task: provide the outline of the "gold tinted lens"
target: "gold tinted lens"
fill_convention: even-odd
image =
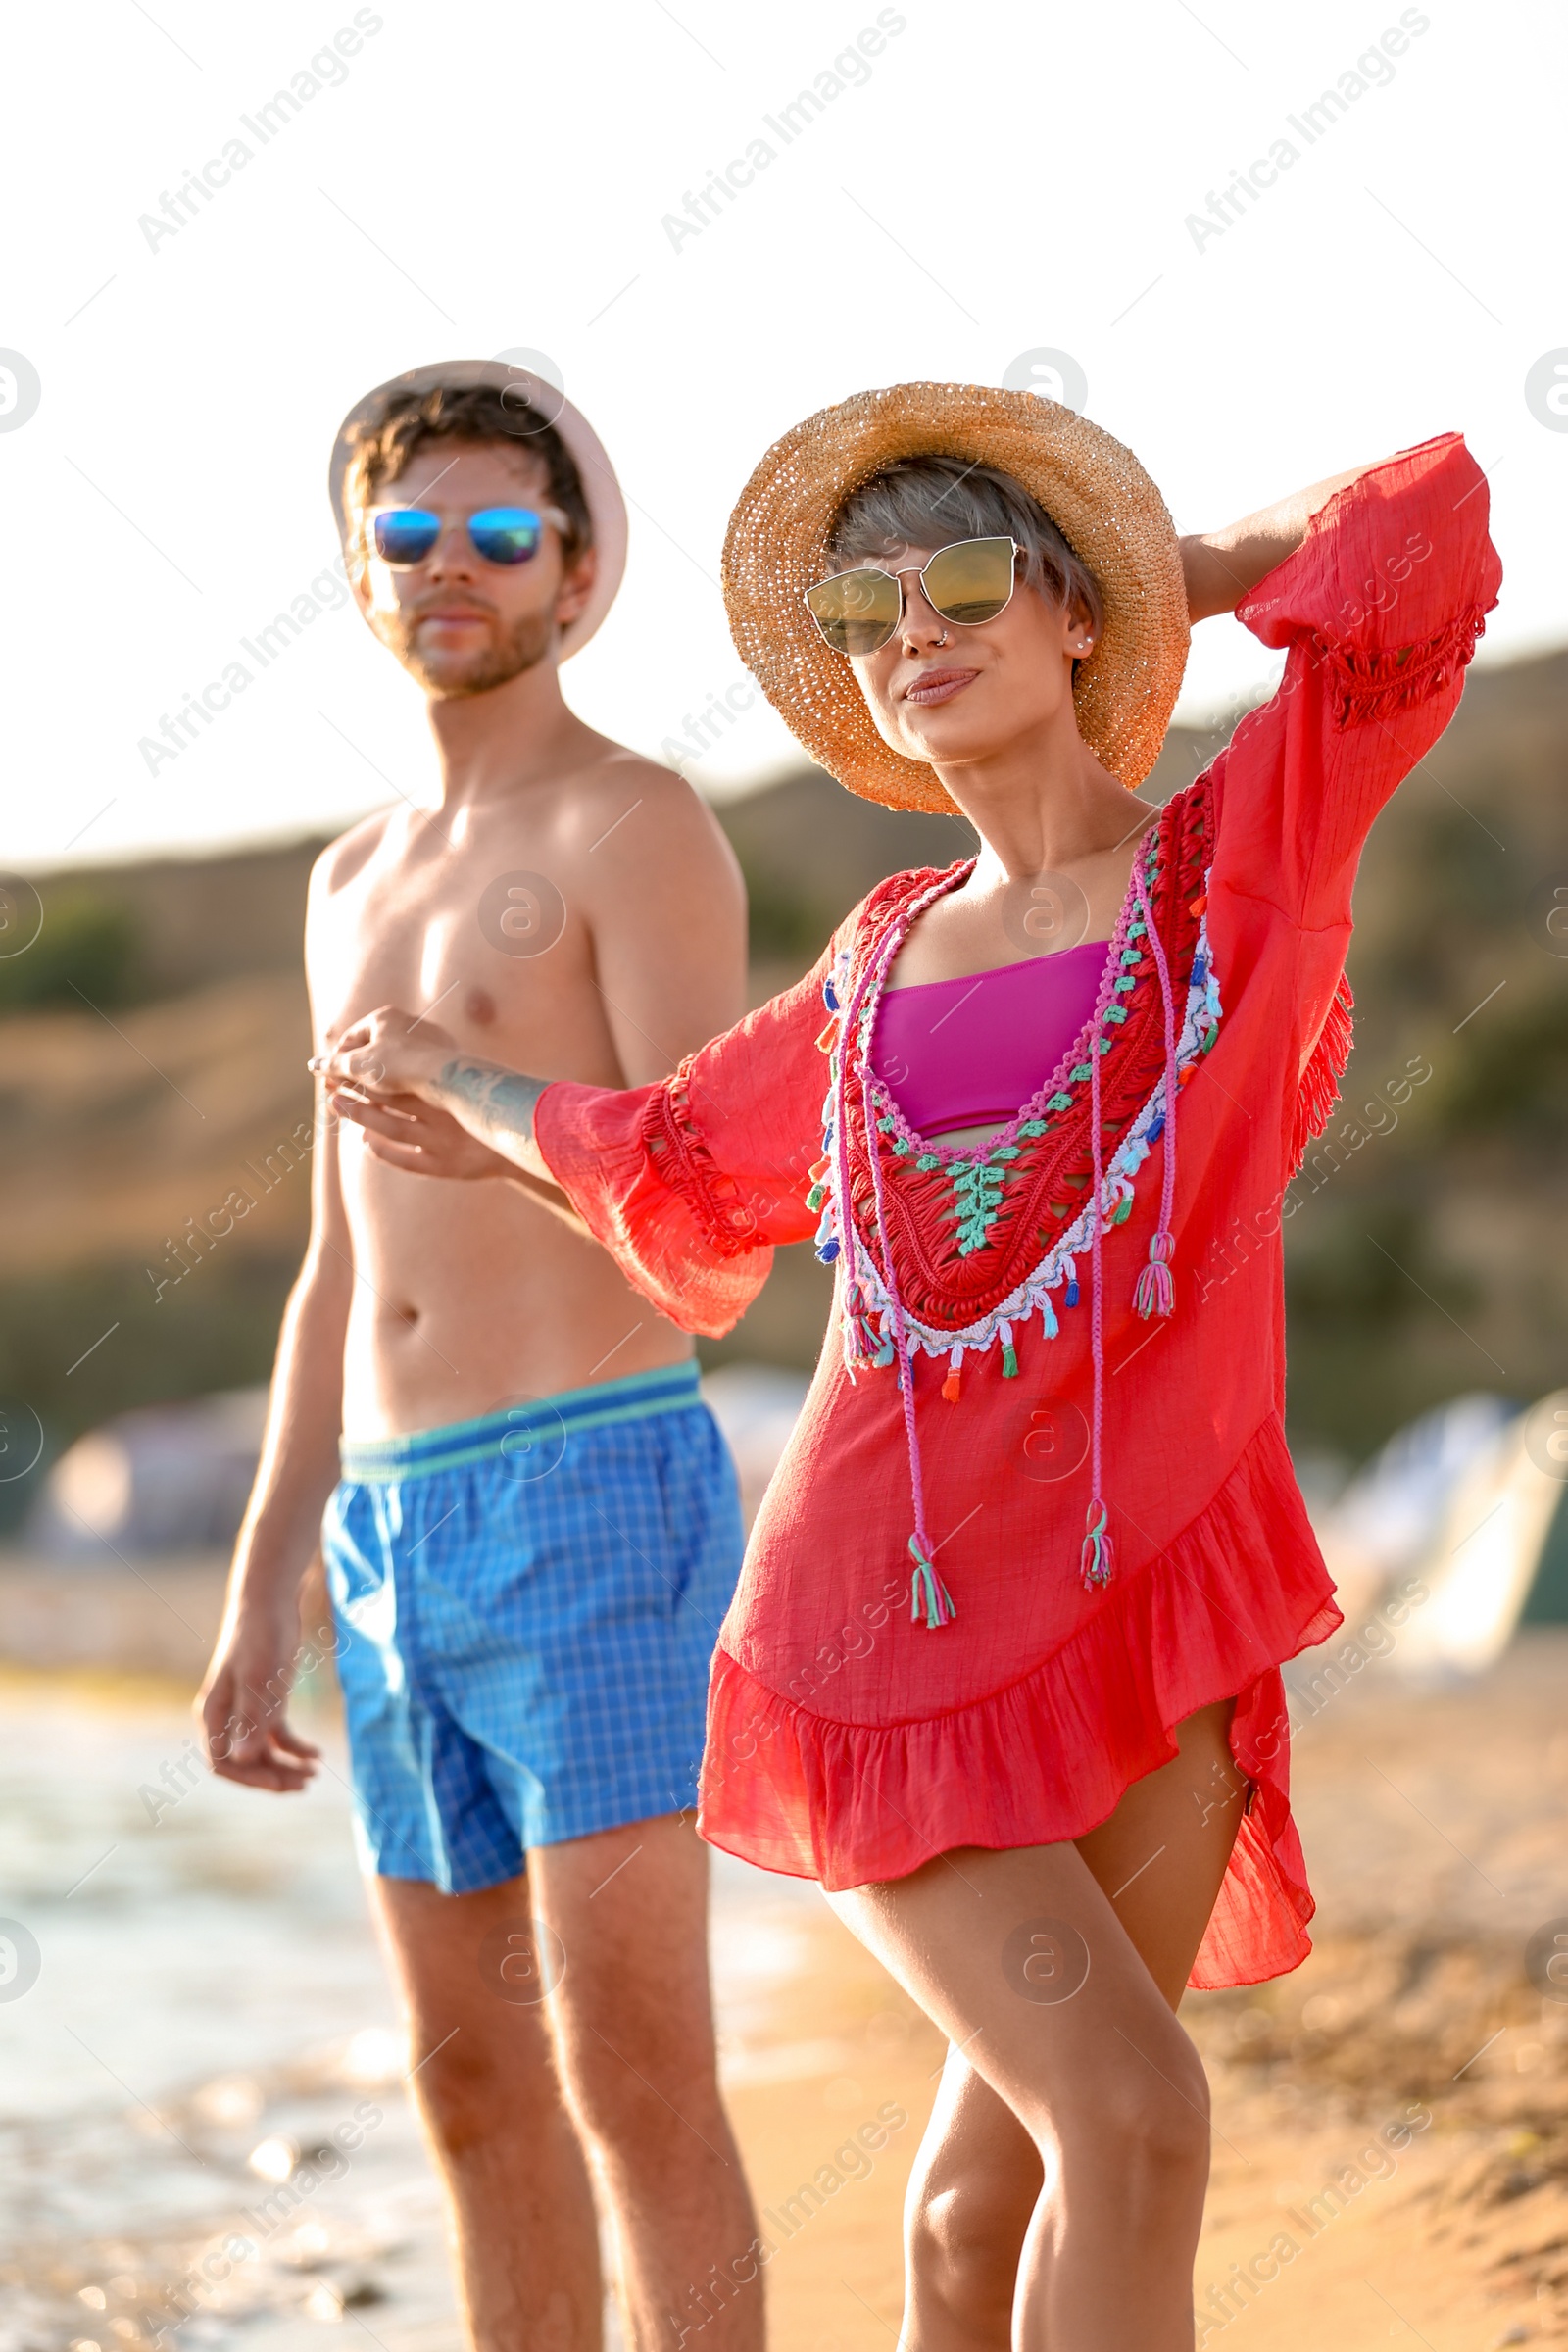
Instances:
[[[872,568],[853,570],[819,583],[807,592],[806,603],[824,639],[833,650],[850,655],[869,655],[886,644],[898,626],[901,611],[899,583],[887,572]]]
[[[938,552],[926,567],[921,579],[928,602],[941,617],[961,625],[974,625],[994,619],[1010,601],[1014,578],[1013,542],[1008,538],[997,537],[963,541]]]

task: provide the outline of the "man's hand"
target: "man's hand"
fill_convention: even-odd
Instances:
[[[207,1758],[215,1775],[276,1792],[295,1792],[305,1788],[316,1773],[318,1749],[290,1729],[284,1715],[298,1640],[297,1611],[290,1622],[267,1623],[243,1610],[220,1642],[195,1708],[202,1730]]]

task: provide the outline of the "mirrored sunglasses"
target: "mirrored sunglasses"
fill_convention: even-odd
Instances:
[[[960,626],[979,626],[997,617],[1011,600],[1016,580],[1016,558],[1022,551],[1011,537],[987,537],[958,542],[937,551],[917,575],[927,603],[942,619]],[[834,575],[805,591],[805,603],[820,634],[833,651],[852,656],[871,655],[888,643],[901,625],[906,602],[902,575],[868,565]]]
[[[539,551],[547,521],[563,532],[568,527],[565,515],[557,507],[535,509],[504,505],[475,510],[465,518],[467,534],[474,551],[488,564],[514,565],[530,562]],[[392,567],[413,567],[427,560],[441,536],[444,518],[435,513],[412,506],[375,509],[370,517],[375,553]]]

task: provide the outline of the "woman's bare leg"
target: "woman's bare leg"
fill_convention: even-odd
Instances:
[[[1076,2301],[1070,2280],[1077,2253],[1094,2262],[1082,2230],[1095,2168],[1066,2163],[1055,2124],[1057,2074],[1036,2088],[1050,2112],[1045,2142],[980,2062],[985,2028],[963,2051],[955,2034],[936,2107],[916,2160],[906,2208],[908,2283],[904,2341],[913,2352],[1005,2352],[1032,2223],[1041,2245],[1033,2265]],[[1129,1790],[1114,1816],[1076,1846],[1094,1886],[1115,1917],[1098,1913],[1102,1934],[1121,1944],[1145,2002],[1153,2005],[1153,1985],[1172,2010],[1180,1997],[1226,1868],[1245,1790],[1228,1755],[1229,1701],[1192,1717],[1178,1732],[1181,1756]],[[1190,2242],[1174,2267],[1178,2307],[1175,2334],[1144,2333],[1117,2285],[1122,2274],[1113,2261],[1105,2274],[1115,2306],[1103,2321],[1090,2309],[1083,2328],[1051,2306],[1052,2352],[1137,2344],[1142,2352],[1190,2343]],[[940,2025],[947,2022],[906,1972],[873,1920],[851,1909],[914,1886],[914,1880],[831,1900]],[[961,1879],[977,1882],[979,1866],[1015,1857],[959,1853],[926,1868],[962,1893]],[[1198,2109],[1205,2105],[1200,2073],[1185,2036],[1164,2017],[1187,2072],[1167,2069]],[[1122,2015],[1108,2016],[1121,2064],[1132,2036],[1152,2061],[1156,2046]],[[1042,2321],[1025,2307],[1032,2297],[1018,2297],[1019,2345],[1040,2342]],[[1125,2182],[1113,2180],[1118,2230],[1129,2228]],[[1207,2160],[1205,2142],[1190,2236],[1195,2237]],[[1161,2084],[1134,2053],[1146,2097]],[[1088,1984],[1067,2002],[1040,2001],[1046,2013],[1080,2005]],[[1073,2243],[1059,2260],[1059,2240],[1070,2214]],[[1069,1856],[1066,1847],[1029,1850],[1035,1858]],[[1090,1944],[1088,1929],[1070,1912],[1062,1915]],[[1036,2208],[1054,2201],[1051,2222],[1036,2221]],[[1054,2200],[1041,2200],[1049,2165]],[[978,1899],[970,1893],[968,1931]]]

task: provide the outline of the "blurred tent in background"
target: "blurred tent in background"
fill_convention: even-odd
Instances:
[[[1400,1577],[1418,1572],[1438,1536],[1455,1487],[1473,1463],[1517,1416],[1514,1401],[1489,1392],[1473,1392],[1450,1399],[1399,1429],[1348,1482],[1329,1508],[1314,1514],[1316,1531],[1348,1619],[1376,1604],[1378,1596]]]
[[[1481,1673],[1501,1655],[1520,1623],[1568,1623],[1568,1390],[1559,1390],[1523,1411],[1503,1397],[1481,1392],[1454,1398],[1398,1431],[1317,1519],[1317,1531],[1350,1631],[1398,1588],[1414,1580],[1426,1594],[1408,1611],[1389,1657],[1396,1671],[1408,1678],[1437,1681]]]
[[[267,1388],[257,1387],[207,1395],[184,1402],[138,1407],[115,1417],[76,1441],[52,1466],[23,1531],[23,1543],[34,1553],[58,1563],[101,1566],[116,1554],[145,1558],[226,1549],[237,1533],[259,1458],[268,1399]]]

